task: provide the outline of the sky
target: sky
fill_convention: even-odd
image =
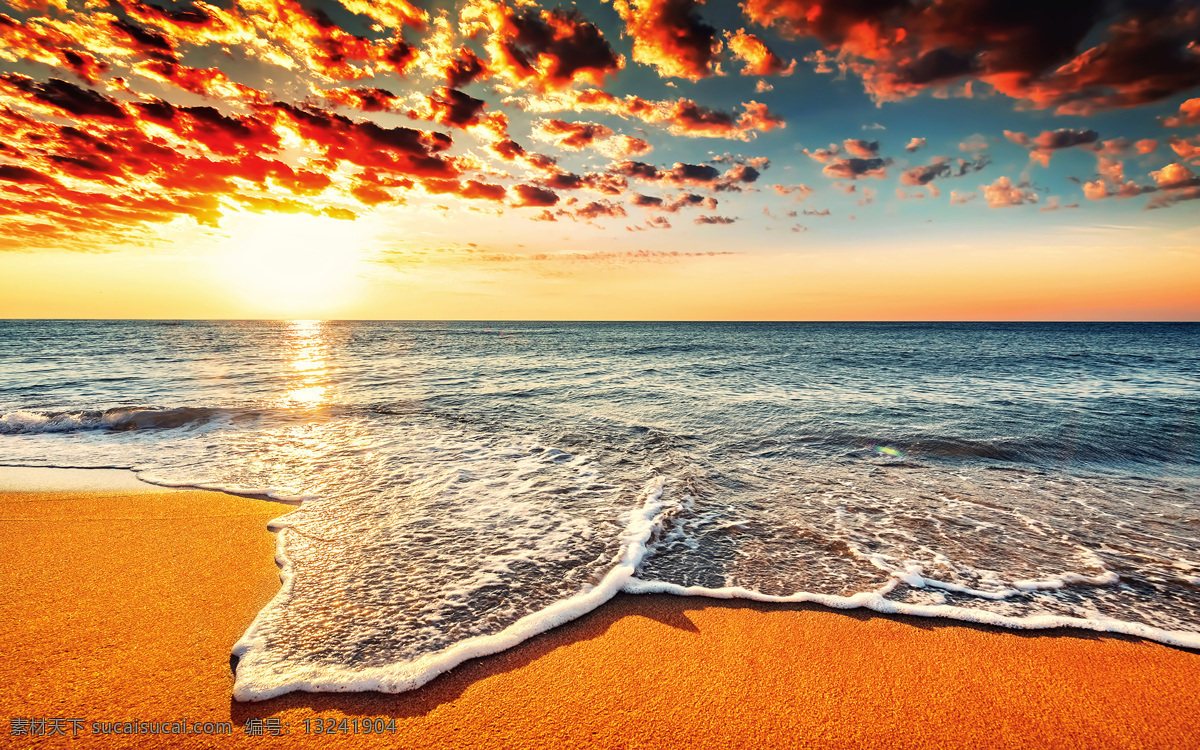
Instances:
[[[541,320],[1200,320],[1200,7],[1195,2],[1098,0],[1051,3],[1026,0],[709,0],[583,0],[565,5],[516,0],[223,0],[214,3],[122,0],[0,0],[0,318],[273,318]]]

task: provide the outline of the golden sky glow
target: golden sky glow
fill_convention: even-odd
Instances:
[[[1200,198],[1200,16],[1190,3],[1083,2],[1002,15],[1000,0],[948,0],[920,13],[905,3],[860,8],[811,0],[719,4],[685,0],[582,0],[570,7],[498,0],[336,0],[157,4],[124,0],[100,9],[72,0],[0,2],[0,317],[500,319],[1200,319],[1196,198]]]

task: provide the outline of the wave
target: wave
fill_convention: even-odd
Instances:
[[[1072,587],[1113,587],[1122,581],[1112,570],[1093,576],[1069,573],[1042,580],[1015,580],[1009,588],[983,591],[923,576],[919,565],[890,570],[886,582],[875,589],[846,596],[802,591],[786,595],[773,595],[740,586],[715,587],[689,586],[640,578],[641,565],[655,554],[655,545],[682,506],[665,493],[666,476],[652,479],[643,492],[642,501],[629,511],[611,569],[593,586],[522,618],[495,634],[465,638],[447,647],[409,661],[363,668],[345,664],[292,663],[274,656],[269,647],[272,612],[285,608],[292,596],[295,571],[285,552],[285,535],[291,527],[285,519],[272,524],[280,533],[277,553],[282,564],[282,589],[233,648],[237,663],[233,696],[240,701],[263,701],[292,691],[398,693],[416,689],[469,659],[501,652],[595,610],[618,593],[695,596],[718,599],[741,599],[773,603],[812,603],[838,610],[865,609],[884,614],[939,618],[1017,630],[1072,628],[1138,637],[1182,648],[1200,649],[1200,634],[1102,616],[1081,617],[1045,614],[1017,616],[952,604],[912,603],[886,598],[902,587],[939,590],[991,601],[1017,598],[1028,592]]]
[[[285,409],[222,407],[184,407],[128,406],[99,410],[39,411],[17,410],[0,415],[0,435],[20,435],[90,431],[127,432],[137,430],[163,430],[198,427],[215,422],[235,424],[267,418],[294,419],[311,413]]]
[[[533,614],[526,615],[497,634],[468,638],[440,651],[424,655],[413,661],[386,666],[355,669],[347,665],[297,665],[273,660],[267,648],[270,614],[290,600],[294,579],[291,563],[285,554],[284,537],[288,528],[285,522],[275,524],[284,531],[278,536],[277,553],[283,563],[281,591],[259,615],[232,651],[238,661],[233,694],[236,700],[250,701],[264,700],[293,691],[346,692],[376,691],[394,693],[415,689],[469,659],[504,651],[536,635],[587,614],[612,598],[630,583],[655,531],[660,529],[665,512],[663,505],[664,479],[660,477],[651,481],[644,493],[643,502],[629,512],[619,551],[612,567],[596,585]]]

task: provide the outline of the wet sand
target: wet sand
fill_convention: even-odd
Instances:
[[[0,492],[0,614],[0,700],[9,716],[0,728],[0,744],[15,747],[237,747],[378,746],[424,748],[764,748],[1200,748],[1195,716],[1200,714],[1200,654],[1129,638],[1078,631],[1017,632],[917,618],[664,596],[620,596],[597,611],[501,654],[469,662],[406,695],[296,693],[261,703],[234,703],[229,649],[280,585],[267,521],[288,509],[277,504],[207,492],[132,492],[127,489],[108,493]],[[96,736],[91,722],[134,721],[232,722],[233,736]],[[83,719],[78,738],[12,736],[13,719]],[[394,720],[395,731],[373,736],[351,733],[351,719]],[[246,721],[279,719],[287,737],[246,735]],[[315,734],[315,719],[348,719],[336,738]]]

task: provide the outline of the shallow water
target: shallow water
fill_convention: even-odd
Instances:
[[[679,324],[0,321],[0,463],[33,466],[133,468],[146,481],[265,494],[300,505],[277,521],[286,585],[238,645],[237,697],[262,698],[292,689],[409,689],[470,656],[495,651],[588,610],[621,589],[807,601],[1027,627],[1074,625],[1200,647],[1200,366],[1200,325],[1184,324]]]

